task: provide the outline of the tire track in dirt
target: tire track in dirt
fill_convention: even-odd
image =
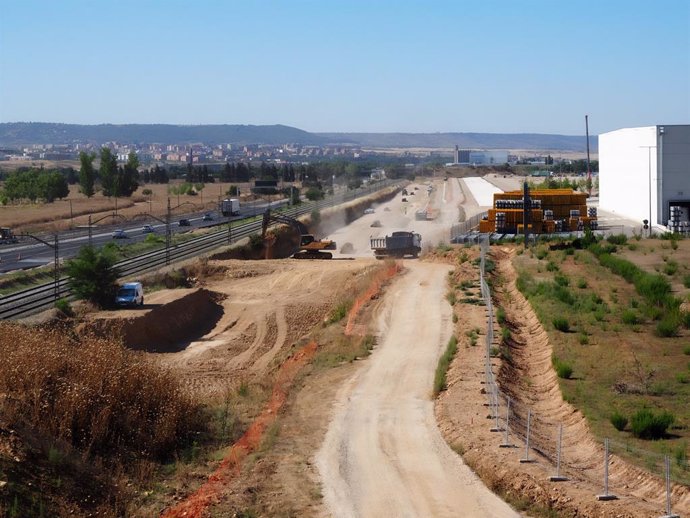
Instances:
[[[602,460],[604,456],[603,447],[590,431],[585,417],[571,405],[563,400],[557,376],[552,366],[552,348],[547,334],[529,303],[515,285],[517,276],[511,261],[514,252],[495,251],[493,255],[498,261],[498,268],[506,282],[504,297],[512,302],[504,305],[509,319],[517,324],[512,353],[517,367],[513,369],[503,361],[498,378],[501,388],[525,407],[529,406],[538,416],[547,416],[549,423],[563,422],[563,466],[567,476],[591,485],[593,494],[601,492],[603,477]],[[640,502],[654,502],[659,511],[665,507],[665,481],[625,461],[616,455],[612,455],[609,470],[609,485],[618,496],[632,498]],[[690,510],[690,488],[674,483],[673,490],[674,510],[687,514]],[[550,437],[554,435],[539,427],[538,420],[533,432]],[[530,379],[529,386],[519,380]]]

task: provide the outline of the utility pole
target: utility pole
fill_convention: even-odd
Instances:
[[[591,178],[590,157],[589,137],[588,128],[588,115],[585,115],[586,129],[586,139],[587,161],[587,177],[588,193],[591,197],[591,188],[592,182]]]
[[[166,265],[170,265],[170,255],[171,233],[171,227],[170,223],[171,217],[171,211],[170,198],[168,197],[167,201],[166,224]]]

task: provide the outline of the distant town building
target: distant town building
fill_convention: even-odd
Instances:
[[[462,164],[477,165],[485,165],[504,164],[508,162],[508,152],[504,150],[460,150],[458,154],[458,163]]]
[[[653,126],[620,129],[599,135],[599,205],[603,208],[640,222],[646,219],[653,225],[688,227],[690,223],[690,125],[657,125]]]

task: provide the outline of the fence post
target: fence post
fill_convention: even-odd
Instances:
[[[567,477],[561,476],[560,472],[561,462],[562,438],[563,424],[562,426],[562,422],[559,426],[559,430],[557,446],[557,456],[556,473],[554,476],[550,476],[549,480],[554,482],[563,481],[568,481]]]
[[[531,409],[528,410],[527,425],[526,437],[525,458],[520,459],[520,463],[528,463],[533,461],[529,457],[530,432],[531,418]]]
[[[665,457],[665,471],[666,493],[666,514],[660,518],[679,518],[679,515],[672,513],[671,504],[670,474],[670,458],[667,454]]]
[[[604,444],[605,453],[604,462],[604,493],[600,495],[597,495],[596,499],[602,501],[614,500],[618,497],[609,493],[608,480],[609,454],[609,439],[605,437]]]
[[[505,429],[504,442],[498,446],[502,448],[512,447],[513,445],[509,443],[509,422],[510,416],[511,398],[509,397],[507,401],[506,417],[505,422],[506,422]]]

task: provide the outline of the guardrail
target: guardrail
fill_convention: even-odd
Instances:
[[[0,298],[0,319],[10,319],[28,316],[53,306],[57,298],[71,298],[71,292],[68,277],[61,277],[56,291],[54,281],[39,286],[11,294]],[[245,238],[254,233],[261,231],[261,220],[242,223],[241,219],[233,222],[230,234],[225,223],[224,228],[173,246],[169,250],[170,263],[194,257]],[[375,184],[375,188],[361,188],[315,202],[305,202],[282,211],[286,216],[297,217],[308,214],[317,209],[322,209],[335,206],[400,183],[388,180]],[[121,277],[126,277],[157,269],[167,264],[167,252],[164,248],[149,252],[121,261],[115,265]]]

